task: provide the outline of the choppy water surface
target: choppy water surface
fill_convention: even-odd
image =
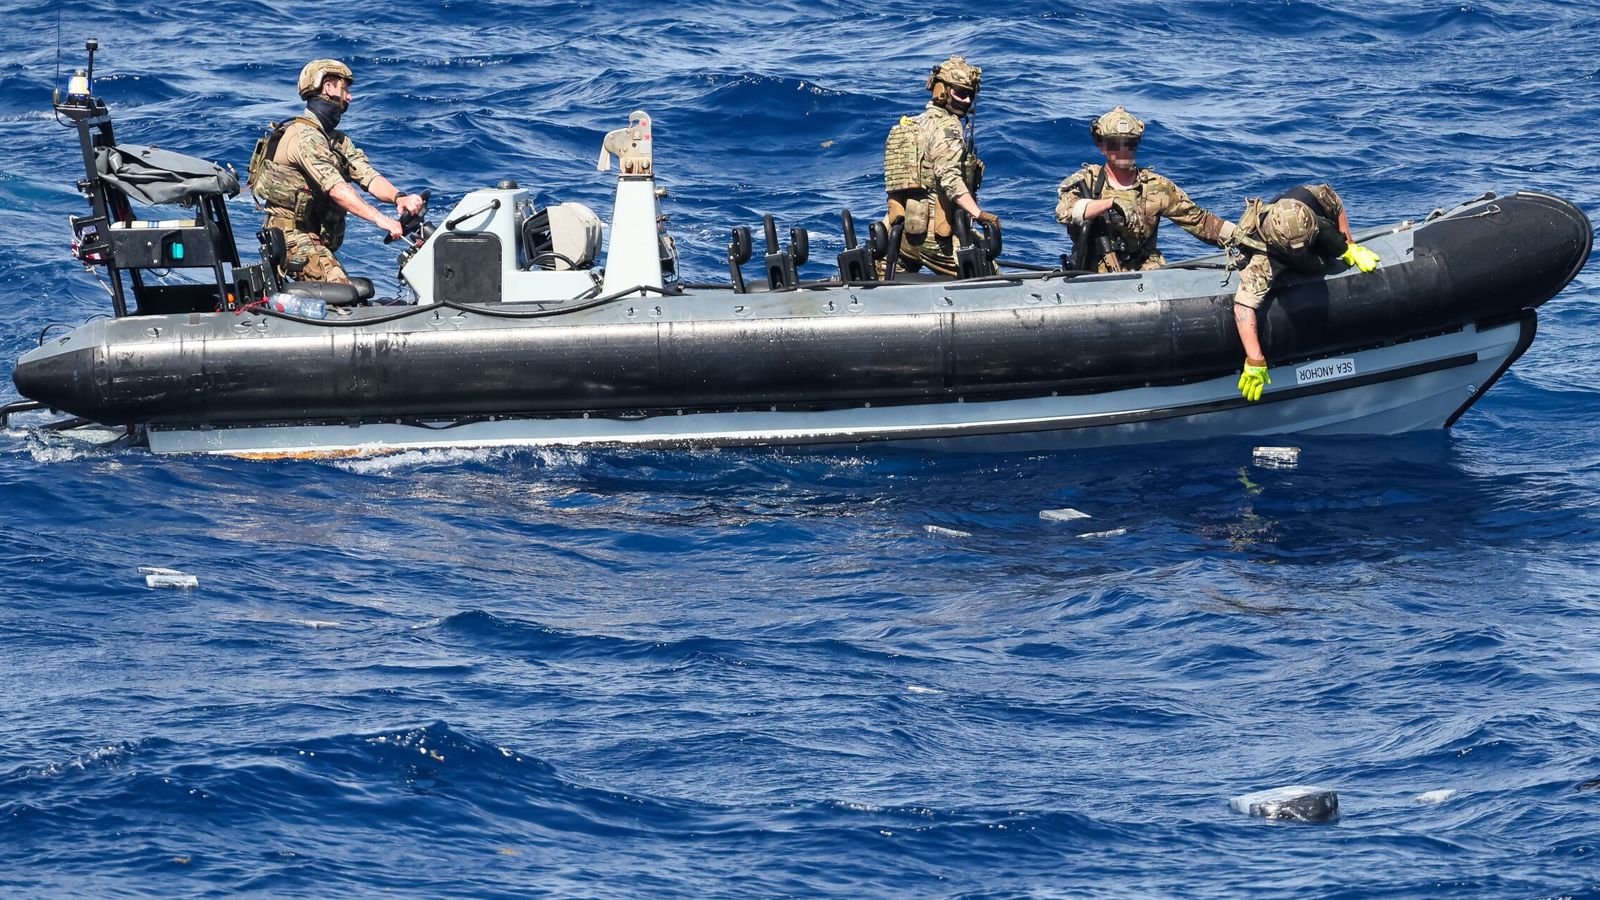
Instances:
[[[35,894],[653,894],[1561,896],[1600,893],[1600,617],[1595,267],[1545,309],[1533,349],[1451,433],[1378,440],[1302,441],[1298,469],[1260,468],[1247,441],[1057,455],[439,452],[324,464],[157,457],[14,431],[0,434],[0,888]],[[281,3],[9,5],[0,37],[0,358],[15,359],[49,325],[107,311],[105,292],[67,259],[65,216],[80,213],[76,144],[48,115],[59,12],[67,68],[89,35],[102,41],[96,71],[123,138],[243,164],[264,122],[293,112],[293,77],[306,58],[340,56],[359,74],[348,127],[392,180],[451,200],[505,176],[608,213],[611,183],[592,169],[600,137],[640,107],[655,117],[658,162],[688,278],[719,278],[728,227],[769,213],[812,229],[816,266],[838,250],[837,208],[878,215],[883,130],[922,103],[921,73],[955,50],[985,67],[978,136],[990,167],[984,202],[1007,222],[1007,257],[1046,262],[1066,247],[1051,217],[1056,182],[1092,154],[1087,119],[1122,102],[1151,124],[1141,155],[1223,216],[1307,177],[1333,180],[1359,226],[1422,216],[1489,190],[1546,189],[1598,210],[1593,121],[1600,14],[1588,3],[1239,2],[950,5],[439,3],[317,13]],[[1296,782],[1336,788],[1344,814],[1335,825],[1274,824],[1230,811],[1229,797]],[[393,260],[370,227],[354,222],[346,262],[393,290]],[[140,565],[196,575],[197,590],[150,590]],[[1163,237],[1170,257],[1201,249],[1177,232]],[[1039,512],[1071,508],[1090,518],[1053,522]]]

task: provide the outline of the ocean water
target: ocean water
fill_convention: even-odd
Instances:
[[[1452,431],[1390,439],[1301,440],[1297,468],[1259,467],[1246,440],[1082,453],[924,456],[902,452],[432,452],[321,463],[162,457],[16,427],[0,437],[0,894],[23,896],[279,895],[640,896],[1592,896],[1600,894],[1600,365],[1597,267],[1544,308],[1534,347]],[[601,136],[642,108],[654,117],[658,166],[687,279],[721,279],[728,228],[767,214],[811,229],[816,271],[839,249],[837,210],[881,214],[881,137],[894,116],[921,108],[927,67],[956,51],[984,67],[977,135],[989,168],[983,203],[1006,221],[1007,258],[1045,263],[1067,247],[1051,216],[1058,180],[1094,155],[1086,123],[1121,102],[1150,125],[1140,156],[1220,215],[1312,177],[1337,185],[1357,227],[1423,216],[1490,190],[1543,189],[1600,212],[1600,156],[1594,143],[1600,12],[1591,2],[1149,2],[943,4],[426,2],[366,8],[226,0],[149,4],[8,2],[0,42],[0,359],[15,360],[48,327],[109,311],[105,290],[69,261],[66,216],[82,213],[76,143],[47,110],[51,85],[98,38],[97,80],[123,138],[244,165],[263,124],[294,112],[294,75],[313,56],[345,58],[358,74],[347,128],[396,184],[435,190],[435,208],[506,177],[608,214],[612,182],[593,170]],[[1325,824],[1273,822],[1233,812],[1230,797],[1293,783],[1336,789],[1342,817]],[[395,260],[372,227],[353,221],[345,262],[392,292]],[[194,589],[151,589],[140,566],[193,574]],[[1175,228],[1162,241],[1172,259],[1202,251]],[[235,226],[247,236],[256,214],[235,200]]]

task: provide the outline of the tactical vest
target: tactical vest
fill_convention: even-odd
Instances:
[[[1317,196],[1304,185],[1296,185],[1272,199],[1271,204],[1283,199],[1294,199],[1306,205],[1317,219],[1326,221],[1332,218]]]
[[[283,122],[270,124],[268,131],[258,140],[253,151],[248,171],[248,179],[252,195],[269,214],[269,224],[273,217],[286,216],[292,220],[292,229],[316,235],[329,250],[335,251],[341,246],[345,230],[346,214],[331,198],[320,194],[301,171],[274,161],[280,142],[290,126],[299,121],[322,132],[321,123],[307,116],[297,116]]]
[[[937,186],[924,183],[921,178],[922,150],[921,131],[918,127],[918,117],[901,116],[898,122],[890,129],[886,139],[884,154],[885,189],[888,194],[909,190],[935,191]],[[964,143],[960,167],[962,180],[970,191],[976,193],[981,185],[985,168],[971,141]]]
[[[1091,259],[1092,249],[1085,243],[1093,239],[1095,230],[1104,229],[1108,242],[1106,249],[1116,254],[1121,265],[1135,269],[1148,258],[1155,245],[1156,231],[1141,236],[1132,229],[1129,222],[1113,207],[1084,226],[1069,226],[1069,235],[1075,243],[1074,256],[1080,269],[1099,262],[1098,258]],[[1133,188],[1107,188],[1107,167],[1101,165],[1091,185],[1085,178],[1085,200],[1096,200],[1108,197],[1125,201],[1131,207],[1138,208],[1142,193],[1137,180]]]
[[[293,216],[297,221],[301,220],[304,205],[309,202],[310,191],[303,175],[293,169],[273,161],[282,137],[290,125],[297,121],[305,122],[319,128],[320,124],[304,117],[296,117],[279,123],[270,123],[268,130],[256,143],[249,164],[247,176],[251,192],[260,205],[293,211]]]

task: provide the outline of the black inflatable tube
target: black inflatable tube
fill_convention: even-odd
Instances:
[[[1261,331],[1268,359],[1318,355],[1343,347],[1360,347],[1432,333],[1446,327],[1511,316],[1516,310],[1541,306],[1569,283],[1589,258],[1593,239],[1592,227],[1582,211],[1557,197],[1525,192],[1492,201],[1481,211],[1432,221],[1416,230],[1412,261],[1399,267],[1386,264],[1374,273],[1342,279],[1301,278],[1287,288],[1275,291],[1266,309]]]

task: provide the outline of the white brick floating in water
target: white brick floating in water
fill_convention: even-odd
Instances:
[[[165,588],[190,589],[199,587],[197,576],[181,574],[146,574],[146,583],[148,588]]]
[[[1297,468],[1300,449],[1296,447],[1257,447],[1253,449],[1252,459],[1255,464],[1264,468],[1287,469]]]
[[[198,587],[198,580],[196,576],[189,575],[174,569],[151,566],[141,566],[137,568],[138,573],[145,576],[147,587],[152,589],[163,588],[191,589]]]
[[[1089,514],[1070,508],[1063,509],[1051,509],[1043,510],[1038,514],[1041,519],[1049,521],[1069,521],[1090,518]]]
[[[1450,799],[1456,795],[1458,791],[1454,789],[1440,789],[1426,792],[1418,795],[1415,799],[1416,803],[1422,805],[1434,805],[1442,803]]]
[[[927,524],[923,526],[927,533],[931,535],[956,538],[963,538],[972,536],[970,532],[960,530],[931,524]]]
[[[1235,811],[1257,817],[1307,822],[1326,822],[1337,818],[1339,814],[1338,799],[1335,791],[1319,787],[1295,785],[1269,789],[1232,798],[1229,804]]]

